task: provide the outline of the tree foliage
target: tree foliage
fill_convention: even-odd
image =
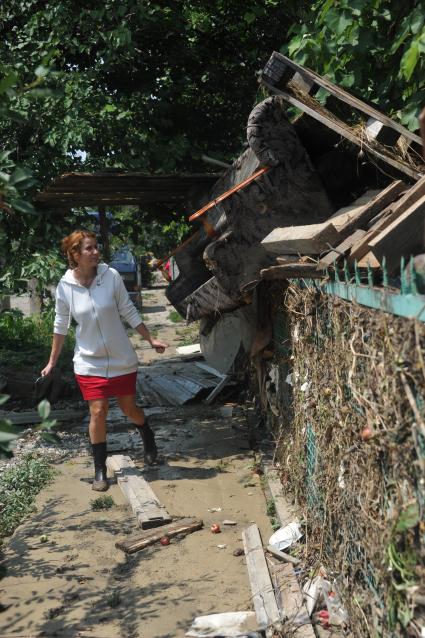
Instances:
[[[302,21],[294,24],[290,31],[291,39],[281,50],[295,60],[326,76],[349,91],[377,105],[383,111],[398,119],[411,130],[418,129],[418,110],[425,105],[425,3],[421,0],[407,0],[403,2],[396,0],[322,0],[306,4]]]

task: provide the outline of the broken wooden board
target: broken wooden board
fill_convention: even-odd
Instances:
[[[319,224],[312,224],[301,226],[291,226],[284,228],[276,228],[263,239],[261,243],[267,252],[280,255],[293,254],[307,255],[318,254],[332,247],[340,242],[340,236],[333,223],[327,222]]]
[[[411,255],[423,248],[424,244],[425,218],[425,194],[404,212],[400,215],[380,233],[369,242],[369,252],[357,263],[361,267],[365,266],[376,267],[382,264],[385,255],[387,271],[390,276],[397,273],[400,267],[400,260],[402,256],[409,260]]]
[[[0,418],[8,419],[14,425],[28,425],[37,423],[41,423],[42,419],[36,409],[31,411],[19,412],[12,412],[0,411]],[[59,410],[52,410],[49,415],[49,420],[63,421],[67,421],[79,419],[87,415],[87,410],[72,410],[63,409]]]
[[[366,234],[366,230],[358,229],[337,246],[336,246],[335,250],[331,251],[321,258],[317,266],[319,272],[324,270],[330,267],[337,261],[346,255],[350,249],[356,242],[361,240]]]
[[[297,558],[292,556],[284,551],[278,550],[271,545],[267,545],[267,552],[279,560],[287,563],[291,563],[292,565],[296,565],[300,564],[301,560]]]
[[[349,260],[351,264],[356,260],[360,260],[370,249],[369,242],[373,239],[393,222],[422,196],[425,195],[425,177],[420,180],[399,199],[388,206],[381,212],[381,216],[376,220],[374,225],[370,228],[366,235],[353,246],[350,252]]]
[[[280,626],[280,614],[277,606],[273,587],[264,553],[259,530],[257,524],[252,524],[242,532],[244,548],[254,607],[259,627],[263,629]]]
[[[279,279],[302,278],[324,278],[325,273],[318,271],[316,263],[302,263],[298,262],[284,265],[280,265],[261,270],[260,273],[262,279],[270,280]]]
[[[398,196],[406,189],[406,184],[400,180],[393,182],[383,190],[381,191],[367,203],[360,207],[342,214],[337,213],[329,219],[340,234],[342,240],[344,239],[355,230],[364,226],[374,217],[390,204],[395,201]]]
[[[315,633],[313,628],[303,599],[303,595],[292,565],[288,563],[284,564],[281,563],[277,564],[273,561],[268,559],[272,579],[278,601],[278,605],[284,618],[286,618],[289,625],[285,627],[290,635],[296,638],[315,638]]]
[[[144,529],[160,526],[171,521],[172,517],[167,512],[165,506],[161,504],[150,486],[141,474],[130,457],[122,455],[115,455],[107,457],[107,468],[116,475],[118,485],[129,502],[139,526]]]
[[[203,521],[199,519],[187,518],[183,518],[166,525],[159,530],[151,530],[133,537],[117,542],[115,546],[128,554],[132,554],[160,541],[164,536],[171,538],[180,535],[187,535],[203,528]]]

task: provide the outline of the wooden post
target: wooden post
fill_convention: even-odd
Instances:
[[[103,251],[102,257],[105,262],[109,262],[110,258],[109,232],[105,208],[104,206],[99,206],[99,225],[101,241],[103,246]]]
[[[424,162],[425,160],[425,107],[424,107],[421,112],[419,116],[419,121],[420,129],[422,140],[422,151]]]

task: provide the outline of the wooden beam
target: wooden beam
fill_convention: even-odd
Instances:
[[[267,552],[279,560],[287,563],[291,563],[293,565],[297,565],[301,563],[301,560],[295,557],[294,557],[287,553],[276,549],[273,546],[269,545],[267,547]]]
[[[172,517],[168,513],[164,505],[161,504],[150,486],[141,474],[130,457],[122,455],[115,455],[107,457],[107,468],[116,475],[118,484],[124,495],[128,500],[139,525],[142,529],[146,529],[162,525],[171,521]]]
[[[377,263],[381,264],[385,255],[388,274],[395,274],[398,270],[400,266],[400,260],[403,255],[407,259],[418,250],[424,247],[425,211],[425,195],[411,206],[380,233],[369,242],[369,252],[358,265],[363,265],[365,258],[369,260],[367,263],[371,264],[373,258]]]
[[[262,269],[260,272],[261,278],[268,280],[298,278],[324,278],[325,273],[318,271],[316,263],[291,263],[291,264],[275,266],[266,269]]]
[[[416,168],[404,160],[395,157],[381,150],[379,146],[373,146],[364,141],[364,137],[356,133],[355,130],[340,120],[317,102],[317,107],[309,105],[297,97],[295,97],[287,91],[282,91],[263,81],[264,86],[274,93],[283,97],[289,103],[298,108],[332,130],[361,148],[363,152],[368,153],[376,157],[384,163],[393,167],[416,180],[422,177],[425,172],[425,166],[423,171]],[[310,97],[310,101],[315,99]]]
[[[276,228],[263,239],[261,243],[266,250],[270,253],[282,255],[291,254],[318,254],[322,252],[340,241],[340,236],[333,223],[328,222],[298,226],[291,226],[283,228]]]
[[[277,629],[280,624],[280,616],[276,601],[273,587],[264,554],[259,530],[256,524],[252,524],[242,532],[244,548],[254,607],[258,624],[260,629],[273,628]]]
[[[12,412],[0,411],[0,418],[8,419],[15,425],[26,425],[38,423],[41,423],[42,419],[36,410],[32,411],[18,412]],[[73,410],[64,409],[60,410],[52,410],[49,415],[50,420],[65,421],[78,419],[87,415],[87,410]]]
[[[386,228],[422,196],[425,195],[425,176],[408,190],[402,197],[385,208],[382,212],[383,214],[369,230],[365,236],[357,242],[351,249],[349,259],[350,263],[354,263],[355,260],[360,261],[370,250],[370,241]]]
[[[157,529],[148,531],[142,534],[116,542],[115,546],[128,554],[132,554],[160,541],[165,536],[172,538],[179,535],[186,535],[201,529],[204,521],[190,518],[183,518],[163,527],[159,530]]]
[[[328,253],[321,259],[317,265],[317,270],[322,271],[332,266],[334,262],[344,257],[349,250],[356,242],[362,240],[360,239],[366,235],[366,230],[358,229],[351,234],[332,251]]]
[[[397,122],[393,120],[373,107],[352,95],[343,89],[313,71],[294,62],[285,56],[274,51],[264,70],[263,74],[267,73],[267,69],[271,67],[274,63],[280,65],[281,70],[277,68],[274,74],[274,78],[279,82],[279,75],[281,75],[285,67],[290,68],[295,72],[299,73],[310,86],[312,83],[324,88],[327,92],[364,114],[382,123],[398,132],[405,137],[410,140],[420,144],[420,138]],[[291,78],[290,74],[286,74],[287,79]]]
[[[343,239],[355,230],[364,226],[374,217],[390,204],[395,201],[398,196],[406,189],[406,184],[402,181],[396,180],[375,196],[366,204],[359,209],[338,215],[334,215],[330,220],[341,235]]]

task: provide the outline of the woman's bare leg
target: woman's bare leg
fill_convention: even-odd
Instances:
[[[117,401],[119,406],[122,411],[135,425],[139,426],[143,426],[146,420],[144,412],[142,408],[136,405],[136,395],[126,395],[117,397]]]
[[[106,422],[109,406],[109,399],[96,399],[94,400],[88,401],[90,413],[89,436],[92,444],[98,443],[106,441]]]

